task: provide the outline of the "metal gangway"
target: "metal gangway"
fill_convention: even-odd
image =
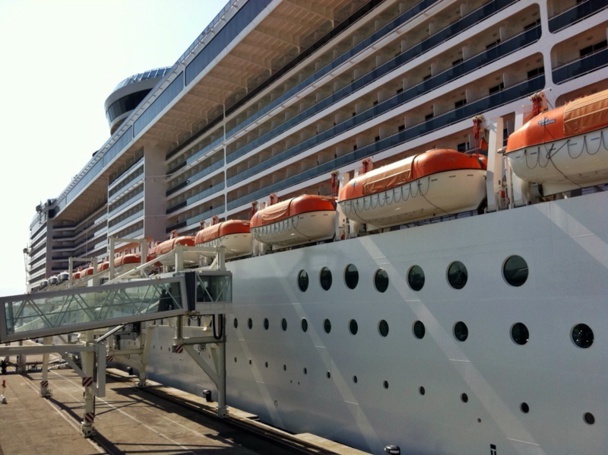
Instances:
[[[182,271],[126,281],[54,291],[0,297],[0,343],[7,345],[0,347],[0,357],[8,356],[43,355],[43,373],[40,392],[42,397],[48,396],[48,354],[57,352],[82,378],[85,402],[83,419],[81,428],[86,438],[94,434],[93,423],[95,415],[94,396],[105,397],[105,374],[106,360],[112,354],[129,357],[132,353],[145,358],[146,346],[133,352],[109,352],[106,340],[129,324],[135,324],[161,319],[175,319],[174,347],[178,353],[184,351],[191,355],[217,386],[218,392],[218,415],[223,416],[227,413],[225,398],[225,347],[224,314],[229,313],[232,300],[232,274],[224,269],[201,269]],[[183,337],[183,319],[202,315],[214,317],[215,325],[221,325],[220,336],[215,335],[190,339]],[[212,343],[217,345],[219,354],[215,365],[202,364],[191,346]],[[52,342],[70,334],[80,334],[80,344],[67,343],[59,344]],[[138,364],[140,372],[140,384],[145,384],[145,360]],[[44,342],[28,346],[22,346],[24,340],[35,340]],[[78,365],[73,359],[74,352],[79,354],[82,364]]]

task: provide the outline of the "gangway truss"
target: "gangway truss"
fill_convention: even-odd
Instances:
[[[232,285],[230,272],[206,270],[202,273],[192,272],[179,272],[173,275],[108,284],[55,291],[0,297],[0,343],[80,332],[123,324],[175,317],[194,312],[206,314],[216,314],[225,313],[225,305],[232,301]]]

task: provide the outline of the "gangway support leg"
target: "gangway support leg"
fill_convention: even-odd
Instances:
[[[40,384],[40,396],[44,398],[48,398],[52,396],[51,391],[49,387],[48,376],[49,362],[49,358],[50,354],[46,352],[43,356],[42,372],[42,376]],[[50,345],[52,342],[52,337],[45,337],[43,341],[44,345]]]
[[[83,419],[81,423],[81,430],[85,438],[89,438],[95,434],[94,426],[95,412],[95,399],[93,377],[94,379],[95,355],[95,351],[84,351],[81,353],[82,365],[82,369],[84,373],[82,380],[84,388],[84,412]],[[94,336],[93,331],[86,331],[86,343],[88,347],[94,344]]]

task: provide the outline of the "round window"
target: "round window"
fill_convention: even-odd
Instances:
[[[420,266],[416,265],[410,268],[409,272],[407,277],[410,288],[415,291],[419,291],[423,288],[425,281],[425,277],[424,272]]]
[[[503,266],[503,276],[506,281],[511,285],[517,287],[522,285],[526,282],[528,275],[528,266],[525,260],[519,256],[516,255],[508,257]]]
[[[305,270],[301,270],[298,275],[298,286],[301,291],[304,292],[307,290],[309,282],[308,274]]]
[[[574,342],[578,347],[583,348],[589,348],[592,344],[594,339],[594,335],[592,329],[588,325],[584,324],[577,324],[572,330],[572,338]]]
[[[375,274],[374,278],[374,282],[376,289],[380,292],[384,292],[387,290],[389,281],[388,275],[386,271],[382,269],[378,269]]]
[[[323,267],[321,270],[320,275],[320,284],[323,289],[327,291],[331,288],[332,282],[332,276],[331,272],[327,267]]]
[[[455,324],[454,329],[454,335],[456,339],[462,342],[464,342],[468,337],[468,328],[464,322],[460,321]]]
[[[359,274],[356,266],[350,263],[346,268],[344,274],[344,279],[347,287],[351,289],[355,289],[358,283],[359,278]]]
[[[462,289],[466,285],[468,278],[468,272],[464,264],[459,261],[454,261],[448,268],[447,275],[448,281],[451,286],[456,289]]]
[[[425,333],[425,324],[420,321],[416,321],[413,326],[413,332],[416,338],[421,339],[424,337]]]
[[[525,324],[518,322],[512,326],[511,331],[511,335],[514,342],[520,345],[523,345],[527,343],[529,339],[529,332],[527,327]]]
[[[352,335],[353,333],[353,335],[357,334],[358,330],[358,324],[356,320],[352,319],[349,324],[349,329]]]

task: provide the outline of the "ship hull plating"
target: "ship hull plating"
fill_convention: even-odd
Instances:
[[[608,194],[600,193],[526,207],[229,262],[234,278],[234,307],[226,322],[228,384],[228,404],[259,415],[265,421],[294,433],[311,432],[378,454],[387,444],[396,444],[407,454],[488,454],[493,446],[499,454],[602,454],[608,446],[604,423],[608,418],[604,397],[608,396],[606,334],[602,322],[608,319],[604,296],[608,295],[608,234],[606,212],[597,208],[608,206]],[[199,393],[211,383],[186,355],[169,354],[173,329],[157,326],[149,331],[153,341],[149,356],[151,377]],[[514,287],[505,280],[502,267],[510,257],[521,256],[527,265],[527,278]],[[450,286],[448,268],[457,260],[467,268],[467,281],[459,290]],[[424,285],[417,292],[408,285],[408,273],[414,265],[424,270]],[[576,345],[574,332],[584,324],[593,331],[591,345]],[[357,267],[359,277],[354,290],[345,284],[344,273],[349,263]],[[385,292],[378,291],[373,281],[381,268],[389,279]],[[326,291],[318,279],[324,267],[331,271],[333,280]],[[303,269],[310,278],[305,292],[300,290],[298,278]],[[525,339],[514,327],[526,326]],[[202,329],[190,327],[192,334]]]

